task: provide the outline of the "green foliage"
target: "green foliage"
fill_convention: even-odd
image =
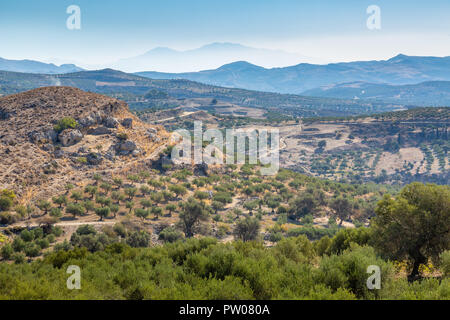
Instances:
[[[137,248],[143,247],[147,247],[149,246],[150,236],[147,232],[143,231],[136,231],[132,233],[131,233],[127,239],[127,244],[132,247]]]
[[[444,277],[450,277],[450,250],[446,250],[448,251],[444,251],[440,256],[440,268],[442,272]]]
[[[377,216],[374,220],[374,241],[375,245],[385,257],[398,260],[409,260],[412,266],[410,279],[418,278],[420,265],[427,263],[430,257],[436,262],[443,251],[450,249],[450,186],[425,185],[420,183],[414,183],[405,187],[398,196],[394,199],[387,195],[378,204],[376,210]]]
[[[247,217],[246,219],[241,220],[236,224],[234,232],[235,238],[241,240],[245,242],[248,241],[255,240],[258,238],[260,229],[260,223],[258,219],[254,218]]]
[[[183,204],[183,209],[179,216],[180,220],[179,221],[180,226],[184,233],[187,238],[191,238],[197,232],[199,225],[202,221],[206,221],[208,218],[208,214],[205,207],[204,203],[198,201],[193,198],[189,198],[188,201]]]
[[[59,133],[67,129],[75,129],[78,125],[77,121],[71,117],[65,117],[61,119],[60,119],[56,125],[54,126],[54,130],[58,133]]]
[[[163,241],[166,242],[174,242],[183,239],[183,234],[179,231],[172,227],[170,227],[163,229],[160,233],[158,238]]]
[[[381,293],[376,290],[369,290],[366,283],[368,277],[367,268],[372,265],[380,267],[382,277],[384,285],[390,281],[393,274],[393,266],[376,256],[374,248],[368,247],[360,247],[356,245],[349,248],[340,255],[325,256],[321,261],[319,271],[316,278],[319,282],[324,284],[334,290],[341,288],[347,288],[357,297],[361,299],[368,299],[375,298]],[[383,285],[381,290],[384,290]]]

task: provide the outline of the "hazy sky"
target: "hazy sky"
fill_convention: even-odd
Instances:
[[[0,5],[0,57],[11,59],[33,59],[59,62],[74,61],[84,65],[104,63],[141,54],[155,47],[164,46],[182,50],[195,48],[211,42],[232,42],[260,48],[279,49],[329,61],[384,59],[398,54],[450,56],[450,0],[307,0],[228,0],[224,1],[208,0],[71,0],[7,1],[1,0]],[[67,15],[66,10],[69,5],[78,5],[81,9],[81,30],[68,30],[66,26]],[[378,5],[381,9],[381,30],[369,30],[366,25],[367,16],[366,10],[369,5]]]

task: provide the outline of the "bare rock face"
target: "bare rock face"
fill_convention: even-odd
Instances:
[[[137,147],[135,143],[132,141],[128,140],[126,141],[122,141],[116,144],[114,147],[116,151],[117,152],[122,155],[126,155],[131,153],[137,149]]]
[[[111,134],[111,130],[109,128],[102,126],[100,126],[96,128],[92,128],[87,131],[87,134],[90,135],[102,135]]]
[[[105,126],[108,128],[117,128],[119,126],[119,122],[116,118],[112,117],[107,117],[104,122]]]
[[[89,153],[86,158],[88,163],[88,164],[93,165],[98,165],[102,163],[103,161],[103,157],[98,153]]]
[[[6,111],[7,110],[0,109],[0,120],[7,120],[11,118],[11,113]]]
[[[133,119],[131,118],[127,118],[122,121],[122,125],[123,127],[131,129],[133,125]]]
[[[57,138],[57,133],[53,130],[48,130],[44,132],[37,131],[33,131],[28,134],[28,136],[31,142],[35,144],[43,144],[52,143],[56,142]]]
[[[59,140],[64,147],[66,147],[74,145],[81,141],[83,139],[83,135],[79,130],[73,129],[66,129],[59,134],[58,137]]]

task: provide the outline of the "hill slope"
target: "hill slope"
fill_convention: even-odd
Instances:
[[[246,107],[261,108],[267,110],[291,115],[307,117],[312,116],[354,115],[403,109],[403,106],[383,103],[336,99],[308,97],[304,96],[263,92],[213,86],[187,80],[155,80],[110,69],[94,71],[89,71],[58,75],[44,75],[4,72],[0,71],[0,94],[9,94],[24,91],[43,86],[59,85],[76,87],[88,91],[109,95],[131,103],[141,101],[149,107],[153,102],[144,98],[148,92],[155,89],[163,92],[176,99],[204,98],[221,100]]]
[[[320,97],[351,99],[378,100],[387,102],[405,104],[411,104],[419,106],[450,106],[450,81],[433,81],[431,82],[425,82],[417,84],[396,86],[384,84],[377,84],[361,82],[356,82],[326,86],[319,88],[306,91],[302,94]]]
[[[126,167],[133,161],[150,157],[159,146],[164,144],[165,133],[162,131],[156,134],[156,130],[140,121],[129,112],[126,103],[111,98],[69,87],[46,87],[18,94],[0,98],[0,156],[2,160],[0,164],[0,189],[13,188],[23,195],[29,192],[32,198],[38,193],[58,190],[67,183],[79,182],[91,175],[93,171],[104,170],[112,172]],[[78,122],[75,128],[57,128],[58,121],[66,117],[71,117]]]

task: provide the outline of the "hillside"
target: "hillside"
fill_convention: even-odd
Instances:
[[[245,107],[260,108],[271,111],[301,117],[351,115],[355,115],[395,110],[405,108],[402,105],[339,99],[310,97],[287,94],[281,94],[220,87],[200,83],[187,80],[156,80],[109,69],[94,71],[89,71],[58,75],[44,75],[4,72],[0,71],[0,94],[8,94],[20,92],[43,86],[59,85],[76,87],[83,90],[104,94],[123,100],[130,104],[131,109],[135,106],[142,108],[154,106],[154,99],[146,98],[146,94],[152,90],[157,90],[169,96],[165,101],[170,102],[170,97],[178,100],[200,98],[217,99]]]
[[[362,82],[357,82],[329,85],[303,92],[304,95],[322,97],[348,99],[352,99],[375,100],[393,103],[421,106],[450,106],[450,81],[432,81],[417,84],[407,85],[398,85],[378,84]]]
[[[41,62],[32,60],[11,60],[0,58],[0,70],[5,71],[28,73],[57,74],[75,72],[82,71],[83,69],[72,64],[65,64],[58,66],[54,64]]]
[[[0,164],[0,188],[14,188],[21,196],[33,198],[54,193],[68,183],[81,182],[87,176],[91,176],[93,171],[104,170],[111,172],[123,169],[131,163],[130,159],[138,160],[148,158],[164,142],[164,130],[157,134],[157,130],[143,123],[129,112],[128,107],[125,103],[112,98],[67,87],[46,87],[5,97],[0,99],[0,153],[2,160]]]

